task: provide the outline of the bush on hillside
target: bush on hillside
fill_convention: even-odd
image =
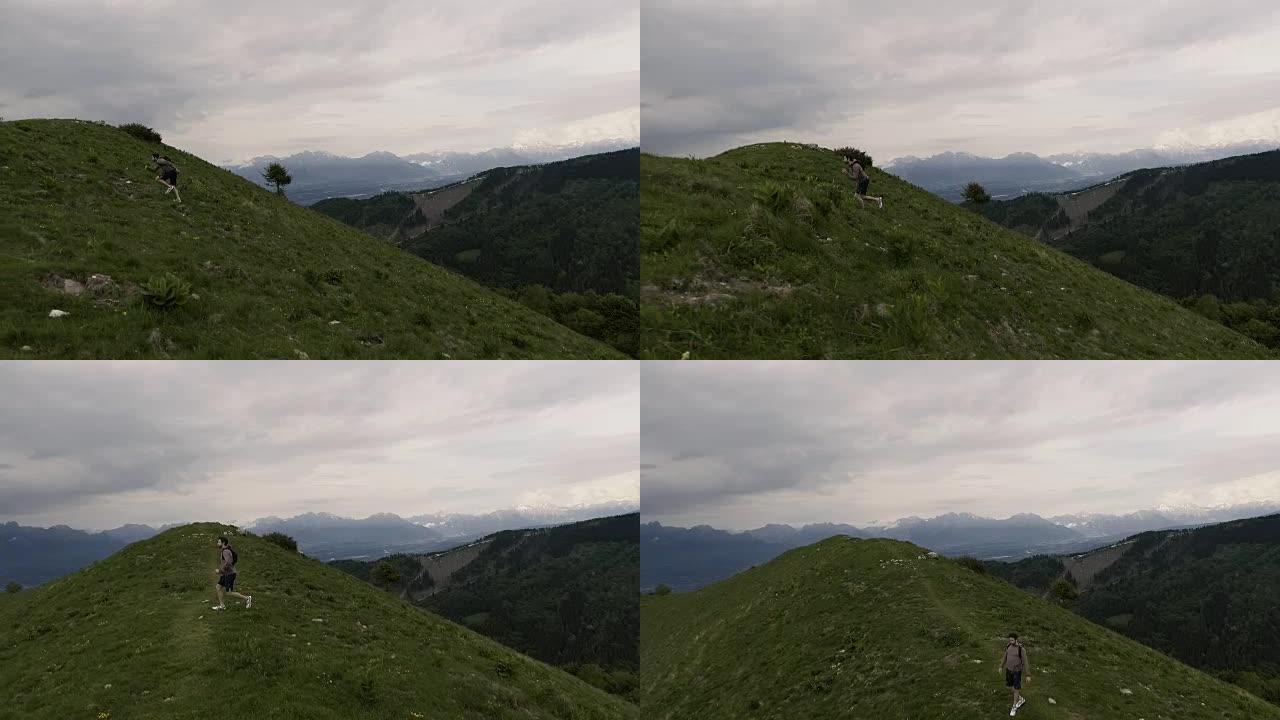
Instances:
[[[978,574],[985,575],[987,571],[986,566],[979,560],[971,556],[962,556],[955,561],[963,567],[965,567]]]
[[[172,273],[166,273],[165,275],[152,277],[148,283],[142,286],[142,297],[146,306],[159,310],[169,310],[184,305],[192,296],[190,284],[182,280]]]
[[[966,201],[979,205],[987,203],[991,201],[991,197],[982,185],[976,182],[969,182],[966,186],[963,192],[963,196]]]
[[[664,584],[659,584],[655,589],[653,594],[661,596],[671,594],[672,590],[670,587]]]
[[[1051,594],[1060,601],[1064,603],[1068,603],[1078,598],[1078,590],[1065,578],[1058,578],[1051,587]]]
[[[398,569],[389,562],[384,560],[376,565],[373,569],[371,577],[373,584],[381,586],[388,586],[397,583],[401,580],[401,575]]]
[[[296,553],[298,549],[296,541],[291,537],[283,533],[277,532],[272,532],[262,537],[266,541],[279,546],[285,549]]]
[[[6,593],[19,593],[22,589],[22,585],[15,581],[10,581],[5,588]]]
[[[162,142],[161,135],[153,129],[139,123],[128,123],[118,126],[119,129],[139,140],[145,142],[158,144]]]
[[[837,154],[843,157],[859,163],[865,169],[870,169],[873,165],[873,158],[867,153],[859,149],[851,147],[844,147],[833,151]]]
[[[754,198],[757,203],[776,215],[781,215],[791,208],[795,199],[794,188],[771,181],[766,181],[755,190]]]

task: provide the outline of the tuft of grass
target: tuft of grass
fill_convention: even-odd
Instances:
[[[0,359],[99,358],[143,359],[157,357],[227,359],[322,358],[623,358],[622,354],[475,283],[266,190],[176,148],[145,142],[111,126],[68,120],[27,120],[0,123],[0,226]],[[137,288],[169,273],[198,288],[199,300],[163,314],[159,321],[165,344],[149,342],[158,320]],[[52,275],[83,279],[97,273],[111,277],[121,297],[71,296],[48,289],[41,282]],[[179,168],[182,203],[167,195],[146,164],[155,150],[163,151]],[[381,345],[358,342],[355,329],[385,339]],[[69,318],[49,319],[50,309],[69,311]]]
[[[164,311],[171,310],[184,305],[192,298],[191,284],[182,280],[172,273],[167,273],[153,278],[141,287],[141,294],[146,306],[152,309]]]

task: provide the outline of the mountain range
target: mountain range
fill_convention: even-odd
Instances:
[[[309,205],[324,199],[337,197],[362,198],[393,190],[425,190],[459,181],[478,173],[498,167],[537,164],[632,147],[637,142],[618,139],[597,142],[550,146],[527,146],[499,148],[473,153],[444,151],[416,153],[401,156],[385,151],[372,152],[359,157],[342,156],[320,151],[305,151],[282,157],[271,155],[258,156],[242,163],[228,164],[224,168],[259,185],[266,186],[262,174],[269,163],[280,162],[294,178],[286,190],[288,197],[298,204]]]
[[[1001,158],[984,157],[962,152],[945,152],[925,158],[910,156],[896,158],[885,165],[885,170],[954,202],[960,202],[965,184],[978,181],[994,198],[1005,199],[1032,192],[1059,192],[1102,182],[1134,170],[1185,165],[1276,149],[1280,142],[1257,140],[1208,146],[1158,147],[1119,153],[1078,152],[1041,156],[1029,153],[1014,153]]]
[[[244,527],[256,533],[281,532],[295,538],[301,551],[324,560],[361,556],[376,558],[399,552],[421,552],[446,549],[501,530],[552,526],[597,517],[637,511],[636,503],[615,502],[567,507],[523,507],[478,514],[445,513],[420,515],[406,519],[386,512],[361,519],[347,518],[327,513],[308,513],[287,518],[271,516],[256,519]],[[151,537],[175,524],[156,528],[135,523],[100,532],[79,530],[63,525],[46,528],[22,526],[12,521],[0,526],[0,586],[13,580],[25,586],[43,584],[108,556],[130,543]]]
[[[701,587],[768,560],[788,550],[839,535],[864,538],[890,538],[912,542],[948,556],[971,555],[986,559],[1019,558],[1042,553],[1068,553],[1092,549],[1142,531],[1207,524],[1280,512],[1280,501],[1208,507],[1169,507],[1123,514],[1089,514],[1059,515],[1047,519],[1033,514],[1020,514],[1002,519],[986,518],[967,513],[949,513],[931,518],[907,517],[894,522],[862,527],[828,523],[796,526],[773,524],[742,532],[730,532],[703,525],[686,529],[649,522],[641,525],[641,588],[649,591],[661,584],[682,591]]]

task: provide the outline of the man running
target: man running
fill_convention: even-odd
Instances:
[[[1010,712],[1010,716],[1014,716],[1019,708],[1027,701],[1021,696],[1020,691],[1023,680],[1030,681],[1029,674],[1023,675],[1029,671],[1029,662],[1025,650],[1016,633],[1010,633],[1000,667],[1005,676],[1006,686],[1012,689],[1013,705]]]
[[[856,188],[855,195],[858,199],[861,206],[865,207],[865,200],[875,200],[881,210],[884,206],[882,197],[874,197],[867,195],[869,187],[870,177],[857,160],[844,156],[846,166],[845,173],[851,177],[856,183]]]
[[[158,180],[167,186],[165,192],[166,196],[171,190],[177,198],[178,202],[182,202],[178,192],[177,185],[178,172],[176,168],[168,158],[162,156],[157,153],[152,153],[151,161],[158,173]]]
[[[217,542],[220,552],[219,566],[215,569],[219,577],[217,585],[218,604],[211,609],[216,610],[225,610],[224,597],[224,590],[227,595],[244,600],[246,609],[252,607],[252,597],[243,595],[234,591],[234,587],[237,574],[235,566],[237,555],[225,537],[218,537]]]

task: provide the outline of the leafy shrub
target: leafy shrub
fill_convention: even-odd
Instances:
[[[797,195],[794,200],[792,208],[796,220],[803,225],[809,226],[813,225],[815,204],[803,195]]]
[[[190,284],[182,280],[172,273],[166,273],[165,275],[152,277],[150,281],[141,288],[143,301],[147,307],[159,310],[169,310],[184,305],[191,297],[191,288]]]
[[[264,540],[295,553],[298,551],[296,540],[285,534],[278,532],[272,532],[263,536]]]
[[[1274,347],[1280,339],[1280,331],[1273,325],[1257,318],[1251,318],[1237,328],[1239,332],[1264,345]]]
[[[366,677],[359,682],[355,695],[358,701],[365,706],[373,706],[377,704],[377,699],[374,686],[374,682],[372,677]]]
[[[985,565],[979,560],[971,556],[963,556],[955,560],[958,564],[978,574],[985,575],[987,571]]]
[[[662,596],[671,594],[672,590],[670,587],[664,584],[659,584],[655,589],[653,594],[655,595]]]
[[[836,154],[848,159],[859,163],[865,169],[869,169],[873,167],[873,158],[867,153],[859,149],[851,147],[843,147],[834,151]]]
[[[1079,332],[1090,332],[1097,327],[1096,317],[1089,310],[1078,310],[1074,313],[1073,322],[1075,329]]]
[[[792,207],[795,197],[794,188],[771,181],[766,181],[755,190],[754,201],[776,215],[784,213]]]
[[[118,126],[120,130],[143,142],[158,144],[162,142],[161,135],[153,129],[139,123],[129,123]]]
[[[1074,601],[1078,596],[1078,591],[1069,581],[1064,578],[1059,578],[1053,584],[1051,588],[1051,594],[1056,598],[1064,603]]]
[[[966,186],[963,192],[963,196],[966,201],[976,204],[984,204],[991,201],[991,197],[982,185],[976,182],[969,182]]]
[[[376,565],[373,569],[371,576],[373,583],[380,586],[388,586],[397,583],[401,580],[401,575],[398,569],[392,564],[384,560]]]
[[[22,585],[15,581],[10,581],[5,587],[5,591],[11,594],[20,592],[22,589]]]
[[[325,271],[322,276],[324,281],[325,282],[331,285],[342,285],[344,278],[344,272],[340,269],[331,269]]]

